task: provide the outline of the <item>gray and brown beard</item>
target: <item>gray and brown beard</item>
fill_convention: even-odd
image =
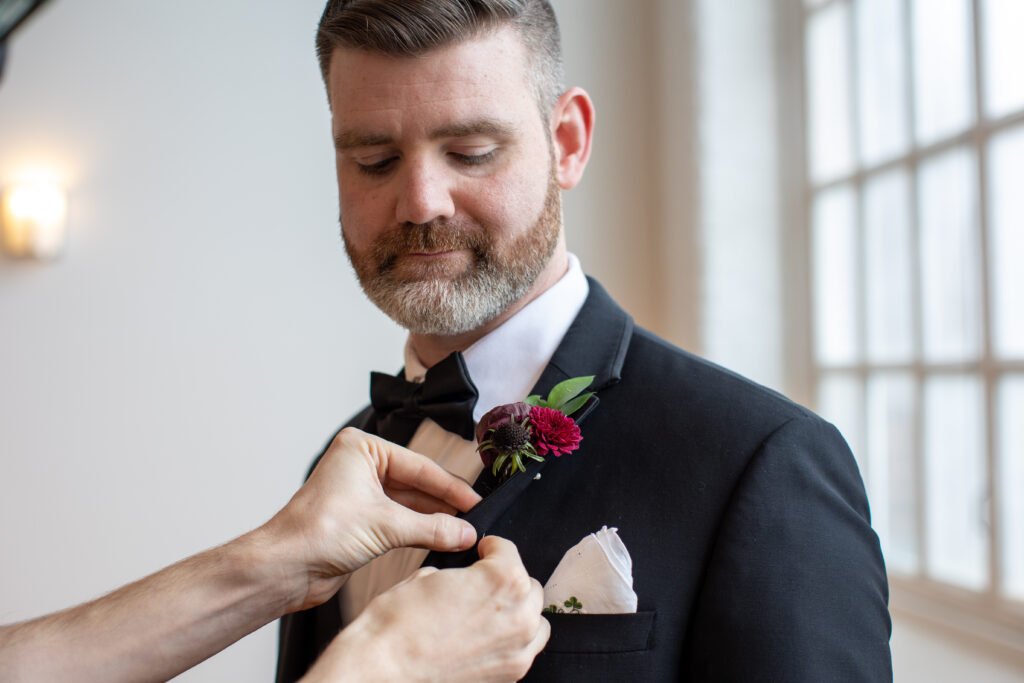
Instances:
[[[426,224],[401,226],[380,235],[366,252],[357,252],[341,231],[347,253],[366,296],[390,318],[414,334],[452,336],[473,330],[495,318],[528,292],[548,263],[559,241],[562,222],[560,192],[555,180],[551,178],[540,216],[527,232],[504,244],[498,244],[487,226],[463,220],[436,220]],[[403,278],[396,270],[397,259],[404,254],[441,251],[468,250],[472,255],[471,266],[453,276],[441,265],[434,271],[427,269],[415,279]]]

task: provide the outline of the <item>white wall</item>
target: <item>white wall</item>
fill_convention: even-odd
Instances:
[[[158,2],[130,0],[54,0],[14,38],[0,95],[0,185],[37,166],[51,168],[70,190],[70,244],[65,259],[53,265],[0,261],[0,543],[0,623],[20,619],[82,601],[255,526],[284,504],[327,435],[365,400],[368,368],[395,369],[400,363],[401,336],[391,324],[363,301],[340,246],[327,109],[311,45],[322,0],[235,0]],[[276,648],[274,628],[265,629],[188,676],[187,681],[271,680]]]
[[[649,35],[655,17],[652,4],[611,0],[554,0],[562,30],[567,84],[582,86],[594,99],[597,112],[592,160],[581,185],[564,196],[568,246],[581,257],[585,269],[597,276],[643,326],[656,327],[661,324],[657,235],[661,218],[658,207],[656,135],[658,121],[651,63],[653,59]]]
[[[368,369],[398,369],[402,340],[399,330],[362,299],[339,242],[328,114],[311,43],[324,0],[177,0],[52,0],[10,43],[7,70],[0,88],[0,185],[41,170],[65,183],[70,193],[70,245],[62,261],[48,265],[0,260],[0,623],[15,621],[83,601],[256,526],[283,505],[331,430],[365,402]],[[591,12],[591,1],[562,2],[571,75],[592,89],[600,107],[599,144],[589,176],[566,202],[572,247],[643,322],[651,322],[651,275],[644,262],[651,219],[645,171],[651,152],[644,130],[624,138],[612,132],[633,122],[634,104],[617,94],[632,85],[643,99],[643,30],[621,3],[605,2],[604,13]],[[276,630],[269,626],[183,677],[188,681],[272,680]],[[623,28],[626,41],[594,56],[593,40]]]

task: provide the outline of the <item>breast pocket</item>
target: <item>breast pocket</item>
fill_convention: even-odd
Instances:
[[[631,614],[544,614],[551,624],[551,635],[543,652],[554,654],[603,654],[637,652],[650,649],[655,615],[655,611],[642,611]]]

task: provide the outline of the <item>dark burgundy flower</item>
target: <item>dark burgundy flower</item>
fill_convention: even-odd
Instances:
[[[476,439],[478,444],[482,443],[490,438],[489,432],[502,426],[513,420],[521,424],[525,418],[530,415],[530,406],[522,402],[518,402],[495,407],[487,412],[479,421],[476,428]]]
[[[575,421],[558,410],[537,406],[530,408],[529,415],[533,435],[532,442],[538,454],[559,456],[570,453],[578,448],[582,438],[580,430]]]

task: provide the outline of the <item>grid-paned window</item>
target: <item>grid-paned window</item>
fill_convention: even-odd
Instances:
[[[1024,39],[1024,0],[804,0],[804,73],[807,132],[806,215],[810,226],[812,357],[818,410],[841,428],[856,453],[868,489],[873,518],[894,584],[987,614],[1024,631]]]

